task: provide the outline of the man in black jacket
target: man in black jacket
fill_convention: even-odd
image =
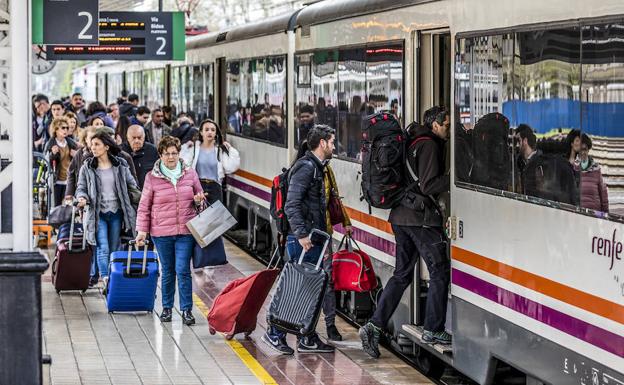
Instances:
[[[288,193],[284,208],[291,230],[287,238],[287,247],[290,261],[296,262],[302,250],[306,251],[304,262],[316,263],[319,258],[324,258],[320,254],[322,247],[317,245],[313,245],[310,235],[312,228],[326,232],[326,206],[324,180],[324,169],[334,150],[335,130],[325,125],[316,125],[309,130],[307,139],[309,148],[305,155],[295,162],[289,174]],[[304,336],[298,341],[297,351],[301,353],[329,353],[334,352],[334,347],[323,342],[315,331],[309,335]],[[295,351],[287,345],[284,333],[270,326],[266,333],[262,336],[262,340],[274,349],[283,354],[290,355]]]
[[[443,216],[435,199],[440,194],[448,191],[450,187],[450,178],[445,173],[444,146],[449,136],[450,121],[448,112],[442,107],[433,107],[424,113],[424,126],[416,129],[415,138],[407,151],[408,173],[419,185],[409,192],[400,204],[392,209],[389,218],[396,239],[396,263],[394,273],[384,288],[372,318],[359,331],[363,349],[371,356],[375,358],[379,357],[378,343],[381,329],[385,328],[399,303],[405,290],[413,281],[415,265],[420,255],[424,259],[430,274],[430,279],[425,312],[423,342],[432,343],[451,344],[451,336],[444,331],[450,276],[450,262],[447,256],[446,245],[446,237],[443,230]]]
[[[131,125],[127,131],[127,143],[122,144],[122,149],[131,155],[136,170],[139,188],[142,190],[145,178],[148,173],[152,171],[154,165],[159,156],[157,149],[154,145],[145,141],[145,133],[143,128],[139,125]]]

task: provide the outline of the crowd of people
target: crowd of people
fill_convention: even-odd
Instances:
[[[97,100],[86,105],[81,93],[75,93],[69,98],[50,101],[46,95],[38,94],[32,98],[32,125],[33,151],[40,152],[49,160],[53,195],[52,206],[74,204],[83,209],[82,226],[87,243],[94,247],[91,270],[91,287],[96,285],[101,281],[106,292],[111,252],[122,249],[122,239],[134,239],[140,247],[149,236],[157,249],[162,271],[162,297],[163,311],[160,316],[162,322],[171,322],[176,280],[177,280],[183,322],[188,325],[196,323],[192,313],[192,282],[189,265],[196,242],[185,224],[198,213],[204,201],[213,202],[223,200],[221,185],[225,175],[236,171],[240,163],[239,153],[224,138],[217,123],[207,118],[196,127],[192,113],[180,113],[174,118],[171,108],[156,108],[152,110],[141,104],[138,96],[124,91],[116,103],[105,105]]]

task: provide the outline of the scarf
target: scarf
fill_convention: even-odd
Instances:
[[[160,170],[163,174],[166,177],[172,182],[175,187],[177,183],[177,182],[182,175],[182,166],[181,162],[178,162],[176,168],[173,170],[169,169],[168,167],[164,165],[164,162],[160,162]]]

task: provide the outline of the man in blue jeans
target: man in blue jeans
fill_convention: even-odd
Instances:
[[[309,151],[294,164],[289,174],[289,181],[288,192],[284,210],[288,219],[291,231],[287,238],[287,250],[291,262],[297,263],[302,250],[306,251],[304,261],[316,264],[323,246],[313,244],[310,235],[313,228],[326,232],[326,207],[324,181],[324,169],[326,164],[331,158],[334,150],[335,130],[325,125],[315,125],[309,130],[307,138]],[[315,332],[300,338],[297,347],[298,353],[334,353],[334,347],[321,341],[317,333]],[[293,349],[289,347],[286,341],[286,334],[270,326],[266,333],[262,336],[262,340],[275,350],[283,354],[290,355],[294,353]]]

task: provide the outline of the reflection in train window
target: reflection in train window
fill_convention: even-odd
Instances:
[[[286,145],[286,60],[284,56],[258,58],[227,62],[226,83],[226,107],[228,132],[233,133],[282,145]]]
[[[171,93],[170,98],[171,106],[174,110],[174,114],[176,115],[183,111],[184,111],[182,99],[183,91],[182,87],[181,72],[185,71],[185,67],[171,67],[171,80],[170,91]]]
[[[612,24],[587,26],[583,28],[582,49],[582,129],[585,136],[581,137],[581,149],[575,162],[575,167],[580,174],[580,201],[582,207],[612,214],[624,215],[624,165],[621,160],[624,149],[624,28],[621,22]]]
[[[603,217],[621,220],[624,213],[624,169],[621,165],[620,147],[624,147],[624,130],[620,127],[624,116],[624,28],[620,23],[510,33],[503,35],[459,39],[457,43],[455,69],[456,98],[455,173],[458,185],[469,184],[517,193],[516,197],[531,197],[534,202],[579,210]],[[497,117],[509,122],[510,132],[496,118],[492,113],[502,113]],[[509,163],[503,167],[500,162]]]
[[[364,116],[383,110],[391,111],[402,120],[403,78],[403,45],[376,45],[344,49],[318,51],[311,54],[298,54],[295,60],[297,81],[296,100],[297,133],[296,144],[304,139],[313,121],[319,124],[325,124],[337,129],[336,153],[339,157],[359,160],[361,130]]]
[[[134,72],[126,72],[126,78],[125,87],[129,94],[135,94],[141,97],[142,93],[142,89],[143,79],[141,70]],[[140,100],[140,103],[142,103],[146,100]]]

